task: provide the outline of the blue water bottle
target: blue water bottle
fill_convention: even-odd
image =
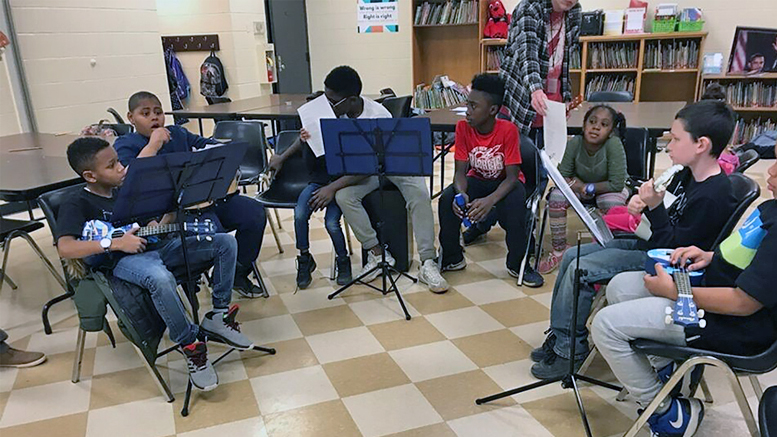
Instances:
[[[463,194],[460,193],[455,196],[454,200],[461,210],[466,212],[466,202],[464,198]],[[462,220],[463,225],[468,228],[472,226],[472,222],[468,219],[466,214]]]

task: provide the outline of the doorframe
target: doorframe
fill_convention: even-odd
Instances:
[[[310,48],[309,32],[307,18],[307,0],[301,0],[303,9],[305,26],[304,30],[305,34],[306,56],[308,67],[308,74],[311,90],[313,93],[313,87]],[[274,26],[272,20],[273,19],[271,2],[276,1],[285,1],[283,0],[264,0],[267,34],[267,40],[269,44],[275,44]],[[273,94],[277,94],[280,80],[280,70],[278,73],[278,80],[272,84],[272,90]],[[278,54],[276,45],[275,58],[276,66],[278,66],[277,58]]]

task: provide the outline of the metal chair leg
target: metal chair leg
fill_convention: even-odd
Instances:
[[[546,228],[549,210],[547,199],[543,209],[543,214],[539,229],[539,237],[536,243],[537,244],[535,254],[535,270],[539,270],[539,264],[542,253],[542,246]]]
[[[18,287],[12,280],[9,275],[6,274],[2,271],[0,271],[0,278],[6,282],[7,282],[10,287],[14,290],[18,289]]]
[[[699,386],[701,389],[704,397],[705,403],[710,403],[710,405],[714,401],[708,386],[705,378],[703,377],[701,378]]]
[[[29,234],[25,232],[21,232],[19,235],[26,240],[44,264],[55,279],[66,292],[68,291],[68,286],[65,280],[62,275],[58,272],[54,266],[48,258],[43,252],[39,246]]]
[[[343,221],[345,233],[348,252],[349,256],[353,255],[353,251],[351,237],[351,231],[350,227],[343,217]]]
[[[277,246],[279,251],[279,253],[284,253],[284,250],[281,243],[277,232],[276,227],[273,221],[272,216],[267,216],[268,224],[269,224]]]
[[[80,328],[79,327],[77,338],[74,361],[73,366],[71,380],[72,383],[78,383],[80,380],[80,376],[85,345],[85,341],[86,331]]]
[[[273,209],[276,220],[278,227],[278,229],[283,229],[282,226],[282,222],[277,208],[275,208]]]
[[[151,373],[152,378],[161,392],[167,403],[173,402],[175,398],[166,382],[162,376],[159,372],[155,364],[149,363],[145,356],[139,348],[133,344],[133,347],[140,357],[148,371]]]
[[[763,396],[763,390],[759,380],[758,381],[757,375],[751,375],[750,374],[749,379],[754,391],[759,403],[761,402],[762,394]]]
[[[625,401],[628,395],[628,391],[625,387],[624,389],[623,387],[616,397],[616,401],[621,402]]]
[[[333,245],[332,249],[331,254],[332,261],[331,259],[331,265],[329,279],[331,280],[335,280],[336,276],[336,255],[335,250]]]
[[[7,262],[10,251],[10,243],[12,236],[15,234],[12,232],[7,236],[3,242],[3,258],[2,265],[0,268],[0,274],[3,280],[0,280],[0,291],[2,291],[3,286],[7,277],[5,273],[7,270]]]

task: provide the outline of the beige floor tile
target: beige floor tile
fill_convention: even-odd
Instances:
[[[486,270],[476,263],[468,261],[467,267],[463,270],[446,272],[443,274],[446,280],[450,285],[455,287],[460,285],[489,280],[494,278],[494,275],[490,272]]]
[[[263,244],[258,259],[261,264],[266,261],[283,260],[293,260],[297,255],[297,251],[294,244],[281,244],[284,250],[283,254],[279,252],[272,235],[265,234],[265,241],[272,241],[272,245],[267,245]]]
[[[565,394],[523,403],[522,405],[535,419],[541,423],[557,437],[579,436],[583,431],[579,416],[578,408],[572,391],[568,390]],[[626,431],[633,422],[611,406],[599,396],[589,389],[583,387],[580,391],[593,435],[602,436],[607,436]]]
[[[129,342],[117,343],[116,348],[109,346],[103,346],[95,348],[94,369],[93,371],[94,375],[114,372],[143,366],[143,361],[137,353],[133,345]]]
[[[7,367],[2,367],[0,370],[0,393],[10,392],[13,388],[15,381],[20,369]]]
[[[444,340],[445,338],[435,327],[428,322],[425,317],[420,316],[418,317],[413,317],[410,321],[402,320],[368,326],[368,328],[386,350],[395,350]]]
[[[480,308],[504,325],[508,327],[513,327],[538,322],[549,319],[549,309],[538,302],[530,298],[521,298],[512,300],[483,305]]]
[[[519,405],[469,416],[448,422],[449,426],[453,429],[458,437],[482,437],[485,433],[490,437],[514,437],[518,436],[545,437],[555,437],[548,430]],[[584,435],[579,432],[576,436]]]
[[[445,311],[469,307],[473,306],[473,303],[460,294],[454,289],[450,289],[447,293],[440,295],[427,292],[422,292],[410,294],[404,297],[411,305],[423,315],[427,315]]]
[[[90,411],[87,422],[86,437],[102,437],[108,435],[115,437],[163,437],[175,434],[173,404],[167,403],[161,398],[157,398],[116,405],[111,407]]]
[[[450,339],[468,336],[502,329],[505,327],[479,307],[476,306],[433,314],[426,316],[430,323],[436,327],[443,335]]]
[[[10,396],[10,392],[0,392],[0,417],[2,417],[5,407]]]
[[[339,398],[337,393],[321,366],[314,366],[300,369],[253,378],[250,381],[261,411],[263,415],[291,410]]]
[[[363,326],[346,329],[308,336],[306,338],[318,360],[322,364],[354,358],[377,353],[384,352],[383,348],[368,329]]]
[[[295,293],[287,293],[280,295],[288,310],[292,314],[330,307],[347,304],[343,299],[334,299],[330,300],[326,297],[334,290],[330,285],[325,287],[303,289]]]
[[[480,368],[496,365],[524,359],[529,357],[532,347],[518,337],[506,328],[502,330],[496,331],[455,339],[451,341]]]
[[[207,392],[194,392],[190,406],[190,416],[184,417],[178,414],[183,404],[184,396],[178,396],[174,403],[175,432],[180,433],[252,418],[260,416],[260,412],[249,380],[228,383],[222,383],[214,390]]]
[[[264,419],[269,437],[358,437],[362,436],[348,411],[340,400],[334,400],[284,412],[265,415]]]
[[[388,435],[387,437],[456,437],[456,435],[446,423],[440,423],[438,424],[421,427],[406,431]]]
[[[75,352],[68,352],[51,355],[47,355],[47,359],[45,363],[34,367],[19,369],[15,381],[13,388],[16,389],[24,388],[70,380],[72,375],[72,371]],[[84,350],[81,373],[81,379],[89,378],[92,374],[94,364],[95,348]]]
[[[408,376],[410,380],[416,382],[473,370],[478,367],[449,341],[442,341],[388,352],[391,356]]]
[[[510,331],[518,336],[533,348],[540,347],[544,342],[546,338],[545,332],[549,327],[550,323],[548,319],[543,321],[526,324],[510,328]]]
[[[241,324],[241,331],[250,338],[257,344],[261,345],[293,339],[302,337],[302,333],[295,322],[291,315],[286,314],[277,316],[248,321]]]
[[[22,425],[14,426],[0,429],[0,434],[4,437],[22,437],[45,436],[68,437],[83,437],[86,435],[87,415],[86,411],[81,413],[75,414],[30,423]]]
[[[323,367],[329,379],[341,398],[406,384],[410,381],[403,371],[387,353],[381,353],[325,364]]]
[[[282,299],[277,295],[272,295],[266,298],[242,299],[236,302],[240,308],[238,315],[237,320],[242,323],[249,321],[273,317],[281,315],[288,314],[289,312]]]
[[[248,419],[241,420],[213,426],[192,431],[177,434],[178,437],[221,437],[225,436],[246,437],[268,437],[267,431],[264,424],[264,420],[260,417],[256,417]]]
[[[392,295],[377,299],[373,299],[349,304],[350,307],[362,321],[366,325],[370,325],[399,320],[405,320],[405,316],[403,311],[396,296]],[[406,307],[412,318],[421,314],[410,305],[407,301],[403,299]]]
[[[534,363],[529,359],[522,360],[488,367],[482,370],[501,387],[502,391],[522,387],[539,381],[531,375],[530,368]],[[511,396],[520,403],[545,398],[562,394],[566,392],[559,383],[554,383],[535,389]]]
[[[127,342],[129,341],[124,335],[118,326],[118,321],[110,321],[109,324],[114,337],[117,344]],[[96,347],[107,346],[111,345],[110,338],[103,332],[98,333],[87,333],[87,339],[90,337],[96,337]],[[75,346],[75,339],[73,342],[73,349]]]
[[[94,376],[91,383],[90,409],[99,409],[124,403],[148,399],[162,396],[150,372],[144,367]],[[168,373],[164,368],[159,368],[160,372],[165,379]]]
[[[441,417],[413,384],[385,389],[345,398],[342,400],[364,437],[376,437],[442,422]]]
[[[447,421],[470,415],[482,413],[487,411],[517,404],[512,398],[506,398],[481,406],[475,405],[475,399],[493,393],[500,391],[499,386],[480,369],[415,383],[418,388],[441,416]]]
[[[466,247],[466,257],[476,262],[479,262],[498,259],[502,261],[503,265],[507,254],[507,250],[503,240],[500,242],[490,241],[480,244],[471,245]]]
[[[292,293],[297,289],[296,284],[296,273],[288,273],[271,276],[268,275],[264,277],[265,284],[269,282],[277,294]],[[292,260],[288,260],[288,262],[295,262]]]
[[[292,316],[301,332],[306,336],[361,326],[362,322],[348,306],[338,306],[334,307],[316,310],[299,313]]]
[[[355,284],[339,295],[334,300],[341,299],[347,303],[354,303],[372,300],[384,299],[384,297],[381,292],[364,285],[359,284]],[[404,299],[406,291],[409,288],[406,284],[398,285]],[[357,277],[361,269],[361,266],[353,268],[353,278]],[[371,284],[379,288],[383,285],[380,280],[374,280]]]
[[[0,422],[0,428],[64,416],[88,411],[91,385],[91,380],[87,380],[74,384],[68,380],[51,384],[36,386],[12,391],[6,405],[4,413]]]
[[[41,331],[31,335],[28,342],[23,348],[24,350],[37,351],[42,352],[49,356],[62,353],[71,352],[75,350],[78,331],[77,327],[61,328],[48,335]],[[97,344],[98,333],[87,333],[85,340],[85,348],[94,348]],[[101,334],[107,338],[105,334]]]
[[[503,280],[493,278],[485,281],[459,285],[455,287],[457,291],[475,304],[480,305],[519,298],[527,296],[513,283],[507,283]]]
[[[264,355],[254,352],[241,352],[241,356],[246,373],[249,378],[277,373],[312,366],[319,364],[315,355],[307,342],[304,338],[300,338],[266,345],[275,348],[277,352],[275,355]]]

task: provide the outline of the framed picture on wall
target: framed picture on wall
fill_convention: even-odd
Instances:
[[[742,27],[737,27],[735,33],[729,60],[728,71],[729,74],[743,74],[747,75],[758,74],[766,72],[777,72],[777,29]]]

